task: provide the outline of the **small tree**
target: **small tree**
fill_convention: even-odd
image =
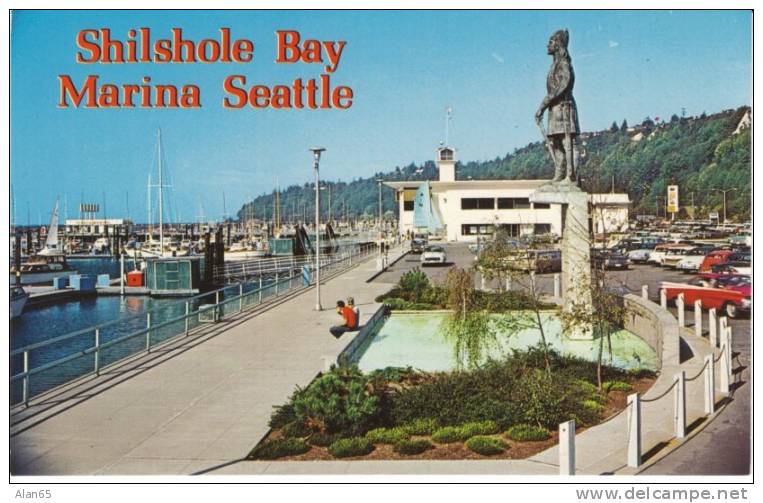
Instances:
[[[615,120],[613,122],[609,130],[614,133],[619,131],[619,128]]]

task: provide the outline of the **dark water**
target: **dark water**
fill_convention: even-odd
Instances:
[[[191,312],[197,312],[201,305],[215,303],[215,293],[191,299],[159,299],[146,296],[93,296],[74,301],[25,310],[22,316],[10,322],[11,351],[81,330],[84,332],[27,352],[29,369],[37,369],[53,361],[71,357],[67,362],[35,373],[29,378],[29,397],[33,396],[93,371],[95,364],[95,355],[89,350],[95,346],[96,335],[95,326],[98,326],[100,345],[107,344],[99,353],[99,366],[102,367],[146,350],[147,345],[153,346],[185,332],[186,319],[176,320],[185,314],[187,301]],[[23,372],[23,354],[10,357],[10,376]],[[22,396],[22,382],[18,380],[10,384],[11,403],[18,403]],[[239,299],[220,307],[219,316],[224,317],[239,310]],[[219,293],[220,301],[238,296],[239,289],[237,285]],[[253,293],[240,301],[242,307],[259,302],[260,293]],[[266,298],[275,294],[274,285],[265,282],[261,297]],[[188,317],[189,330],[202,324],[199,316]],[[256,292],[258,284],[251,284],[243,286],[243,293]],[[145,333],[148,322],[147,314],[150,310],[152,331]],[[104,274],[103,264],[91,264]],[[278,287],[285,289],[288,285],[282,284]]]

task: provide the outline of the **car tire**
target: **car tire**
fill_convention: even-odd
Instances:
[[[735,303],[729,302],[727,302],[724,306],[724,311],[728,317],[734,319],[739,317],[739,310]]]

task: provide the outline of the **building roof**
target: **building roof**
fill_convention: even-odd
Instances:
[[[507,188],[532,189],[537,188],[549,182],[547,180],[459,180],[455,181],[429,181],[431,188],[440,190],[473,188],[475,189],[498,188]],[[386,181],[382,184],[399,190],[404,189],[417,189],[421,184],[426,183],[426,180],[416,180],[412,181]]]

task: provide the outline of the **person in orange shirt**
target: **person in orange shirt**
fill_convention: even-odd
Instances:
[[[347,331],[355,330],[357,327],[357,318],[355,313],[352,308],[346,306],[343,300],[338,300],[336,306],[337,304],[336,310],[337,314],[341,315],[343,319],[343,323],[341,325],[337,325],[330,327],[330,333],[337,339]]]

